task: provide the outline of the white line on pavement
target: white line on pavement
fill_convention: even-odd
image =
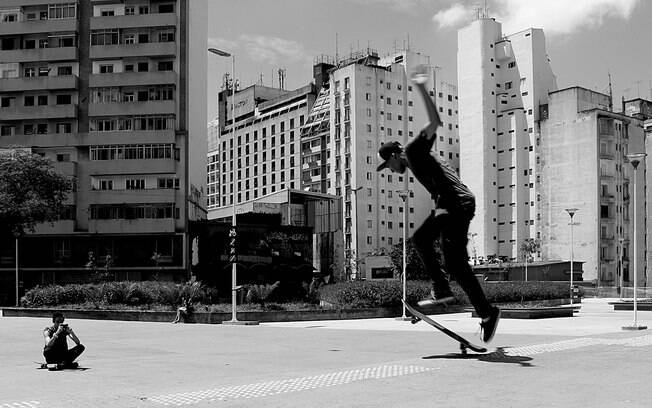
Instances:
[[[380,379],[421,373],[438,369],[438,368],[409,365],[383,365],[379,366],[336,372],[320,375],[242,385],[218,388],[200,391],[171,394],[151,397],[147,397],[146,400],[167,406],[172,405],[180,406],[194,404],[204,401],[224,401],[228,400],[256,398],[279,394],[340,385],[370,379]]]

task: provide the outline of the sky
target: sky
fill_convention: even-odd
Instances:
[[[242,88],[257,83],[279,87],[278,69],[285,69],[285,89],[294,89],[305,85],[312,80],[312,68],[315,58],[323,55],[344,57],[352,51],[372,48],[382,56],[407,47],[430,56],[432,64],[441,67],[440,76],[449,82],[456,83],[457,30],[473,21],[476,8],[486,6],[483,0],[208,0],[208,45],[235,54],[235,75]],[[610,73],[616,106],[622,95],[628,98],[640,97],[652,99],[652,55],[648,39],[652,37],[652,0],[486,0],[488,16],[503,24],[503,34],[509,34],[531,27],[544,29],[547,52],[560,89],[576,85],[607,93]],[[231,72],[231,59],[208,54],[208,94],[207,109],[209,120],[216,116],[217,97],[224,73]]]

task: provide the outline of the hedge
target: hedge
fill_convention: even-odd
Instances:
[[[320,290],[320,299],[337,307],[347,308],[378,307],[392,307],[401,305],[402,293],[402,283],[396,279],[386,281],[369,281],[345,282],[322,286]],[[569,298],[569,284],[565,282],[536,282],[508,281],[506,282],[486,282],[481,284],[489,301],[493,303],[501,303],[559,299]],[[406,296],[408,303],[414,304],[420,300],[425,298],[430,294],[431,284],[427,281],[408,281],[406,287]],[[469,300],[459,285],[455,282],[451,282],[451,288],[459,305],[470,305]],[[583,296],[583,288],[580,288],[580,296]]]
[[[198,305],[211,305],[217,290],[203,286],[198,282],[176,284],[172,282],[143,281],[141,282],[110,282],[91,284],[81,284],[38,286],[27,291],[20,304],[25,307],[51,307],[65,305],[81,305],[98,309],[125,308],[158,310],[167,308],[174,310],[181,302],[182,297],[189,298]],[[366,281],[344,282],[321,286],[315,294],[311,289],[311,297],[306,301],[319,300],[340,308],[361,308],[392,307],[401,306],[402,284],[397,279],[386,281]],[[513,303],[517,302],[568,298],[570,285],[566,282],[533,282],[511,281],[509,282],[486,282],[481,284],[489,301],[493,303]],[[264,290],[252,284],[247,293],[253,308],[255,303],[270,303],[270,307],[282,308],[281,303],[267,297],[274,292],[274,285],[265,285]],[[413,304],[429,295],[431,287],[429,281],[407,281],[407,302]],[[469,305],[468,299],[460,287],[453,281],[450,286],[459,305]],[[584,293],[580,286],[580,297]]]
[[[202,286],[199,282],[190,282],[182,284],[176,284],[172,282],[146,281],[138,282],[121,281],[90,284],[79,284],[38,286],[27,291],[21,301],[21,305],[25,307],[41,307],[56,306],[64,304],[91,304],[98,308],[105,307],[109,305],[128,305],[137,306],[157,304],[172,307],[179,306],[182,297],[189,298],[193,301],[210,303],[212,290]]]

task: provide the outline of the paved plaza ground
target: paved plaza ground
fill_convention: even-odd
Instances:
[[[572,318],[529,320],[502,319],[489,354],[461,356],[455,342],[423,323],[416,324],[390,319],[273,323],[250,326],[211,325],[81,320],[68,320],[87,349],[79,360],[84,370],[47,371],[38,369],[36,362],[42,361],[42,329],[51,322],[42,318],[0,318],[0,340],[3,347],[0,376],[0,408],[119,407],[347,407],[652,407],[652,395],[649,390],[652,379],[652,312],[638,312],[638,321],[650,328],[643,331],[623,331],[622,326],[633,324],[634,314],[630,311],[614,311],[605,299],[585,299],[579,312]],[[478,320],[468,312],[434,316],[437,320],[479,343],[476,333]]]

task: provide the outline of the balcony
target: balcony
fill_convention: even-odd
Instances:
[[[72,32],[78,32],[78,19],[71,19],[34,20],[12,22],[6,22],[0,23],[0,35],[25,35],[43,33]]]
[[[95,161],[90,161],[86,167],[89,175],[93,176],[98,175],[105,175],[109,174],[113,175],[126,174],[153,174],[160,173],[164,174],[175,173],[177,170],[177,164],[180,163],[173,159],[145,159],[141,160],[117,160]]]
[[[156,43],[129,44],[109,45],[100,45],[91,47],[90,56],[91,59],[115,59],[133,57],[154,57],[165,56],[172,57],[176,55],[177,50],[177,46],[176,42],[160,42]]]
[[[175,101],[149,101],[145,102],[127,102],[105,103],[89,104],[88,117],[105,116],[147,115],[160,114],[174,114],[176,110],[176,105]]]
[[[41,223],[36,225],[35,228],[34,234],[41,234],[45,235],[50,234],[69,234],[75,232],[76,224],[76,220],[59,220],[52,223]]]
[[[21,63],[39,61],[63,61],[78,60],[78,51],[77,47],[56,47],[54,48],[22,49],[12,50],[6,50],[0,51],[0,61],[7,63],[13,62],[16,63]]]
[[[176,84],[177,80],[177,73],[172,71],[164,71],[162,72],[146,72],[122,73],[100,74],[94,74],[90,76],[89,83],[89,87],[93,88],[100,87],[129,86],[152,85],[165,85]]]
[[[113,16],[100,16],[91,18],[91,30],[102,29],[153,27],[163,27],[176,26],[177,22],[177,17],[175,13],[154,13],[150,14],[131,15]]]
[[[168,189],[143,189],[141,190],[91,190],[87,195],[89,204],[113,204],[136,203],[172,203],[177,201],[176,196],[182,190]]]
[[[137,219],[131,220],[117,219],[115,220],[89,220],[88,225],[88,232],[93,233],[148,233],[175,232],[175,219]]]
[[[73,75],[67,75],[65,76],[54,76],[32,77],[8,78],[4,78],[0,79],[0,89],[4,92],[16,92],[40,90],[49,90],[76,89],[78,86],[78,77]]]
[[[90,132],[84,136],[82,140],[79,141],[79,145],[89,146],[90,145],[115,144],[129,144],[140,143],[144,144],[151,143],[175,143],[175,130],[159,130],[157,131],[125,131],[103,132]]]
[[[77,162],[69,161],[64,161],[60,162],[53,162],[52,165],[56,172],[68,176],[77,176]]]
[[[10,146],[14,145],[19,146],[44,147],[78,146],[80,138],[78,133],[67,133],[57,134],[48,133],[46,134],[37,134],[27,135],[19,134],[12,136],[3,136],[1,140],[4,146]]]
[[[54,4],[59,4],[63,2],[60,0],[2,0],[2,4],[3,8],[16,8],[30,6],[34,6]],[[69,1],[66,1],[66,3],[73,3],[77,4],[79,0],[73,0]]]
[[[67,118],[77,118],[77,104],[69,104],[67,105],[57,105],[35,106],[19,106],[4,108],[0,108],[0,116],[5,120],[24,120],[37,119],[41,120]]]

